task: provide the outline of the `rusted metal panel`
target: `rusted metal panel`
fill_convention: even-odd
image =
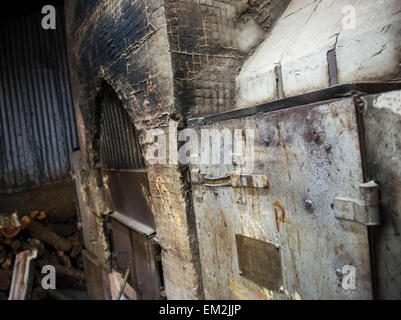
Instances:
[[[82,253],[84,265],[86,281],[87,288],[88,294],[92,300],[106,300],[110,299],[110,289],[108,276],[106,270],[105,271],[97,260],[96,257],[86,250],[83,250]]]
[[[63,9],[57,8],[57,29],[50,31],[41,28],[42,14],[29,15],[10,19],[2,19],[0,25],[0,193],[23,191],[28,187],[35,187],[51,183],[69,180],[69,153],[78,146],[73,105],[71,96],[66,49]]]
[[[202,125],[201,128],[233,129],[253,129],[255,136],[255,153],[253,175],[266,175],[269,182],[268,189],[241,188],[205,186],[201,183],[192,185],[204,291],[207,299],[257,298],[268,299],[368,299],[372,298],[370,259],[367,228],[359,223],[337,220],[333,208],[333,200],[337,197],[360,198],[359,186],[363,182],[363,177],[356,109],[352,97],[336,101],[307,105],[280,110],[229,120]],[[239,234],[280,248],[282,267],[283,286],[278,290],[270,290],[240,275],[235,236]],[[199,165],[199,174],[214,177],[230,175],[234,172],[234,165]],[[356,290],[345,290],[341,285],[341,269],[347,265],[354,266],[357,271]],[[199,120],[207,124],[207,118]],[[192,166],[191,171],[196,170],[196,166]]]
[[[112,219],[112,227],[113,249],[113,255],[114,267],[120,272],[124,274],[128,268],[130,269],[129,282],[134,288],[138,288],[138,282],[136,274],[132,241],[131,236],[131,230],[127,227],[114,219]]]
[[[261,286],[270,290],[278,291],[283,284],[282,279],[282,274],[281,255],[279,249],[275,246],[266,242],[249,238],[242,235],[236,235],[236,243],[238,259],[238,263],[241,276],[249,279]]]
[[[142,293],[142,299],[147,300],[161,299],[161,275],[156,262],[155,250],[154,249],[150,239],[132,230],[131,234],[134,251],[133,251],[135,259],[135,272],[137,276],[138,282],[138,287]]]
[[[129,279],[128,283],[133,287],[137,294],[137,299],[142,299],[146,300],[155,299],[161,299],[161,270],[159,270],[157,260],[160,254],[150,238],[132,230],[127,226],[117,221],[113,216],[112,221],[113,243],[113,253],[114,267],[124,275],[128,268],[130,269]]]
[[[120,216],[122,218],[118,220],[124,219],[123,223],[128,224],[139,232],[149,235],[155,232],[155,224],[153,214],[150,208],[150,198],[148,177],[146,170],[103,170],[104,184],[111,197],[115,217],[117,220]]]

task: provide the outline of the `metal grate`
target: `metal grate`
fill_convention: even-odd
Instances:
[[[105,169],[143,169],[145,166],[141,150],[137,132],[127,113],[124,109],[121,102],[115,93],[110,88],[105,89],[102,116],[102,123],[100,139],[100,155],[102,164]]]

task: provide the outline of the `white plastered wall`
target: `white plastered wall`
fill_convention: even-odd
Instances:
[[[237,108],[242,108],[278,99],[278,94],[275,67],[281,65],[284,96],[287,97],[329,87],[329,75],[327,57],[327,52],[335,48],[339,84],[345,83],[377,81],[385,81],[393,79],[400,73],[401,53],[401,0],[293,0],[280,18],[271,32],[248,60],[244,64],[237,78]],[[355,14],[355,28],[352,28],[352,23],[347,23],[347,17],[352,17],[352,7]]]

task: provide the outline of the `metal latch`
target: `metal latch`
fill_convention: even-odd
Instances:
[[[334,200],[334,208],[335,216],[337,219],[357,222],[367,226],[376,226],[380,224],[379,203],[379,187],[377,183],[373,181],[366,183],[360,184],[360,198],[359,200],[348,198],[336,197]]]
[[[260,189],[269,189],[269,181],[266,175],[250,174],[228,174],[223,176],[217,177],[212,177],[205,174],[201,173],[197,170],[193,170],[191,173],[191,184],[198,184],[202,185],[206,187],[225,187],[230,186],[234,188],[239,188],[244,187]]]

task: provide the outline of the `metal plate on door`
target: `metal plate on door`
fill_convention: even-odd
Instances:
[[[282,281],[282,270],[280,249],[273,245],[263,241],[257,240],[241,235],[236,235],[236,244],[237,248],[239,269],[241,273],[241,276],[245,277],[270,290],[274,290],[278,291],[283,284]]]

